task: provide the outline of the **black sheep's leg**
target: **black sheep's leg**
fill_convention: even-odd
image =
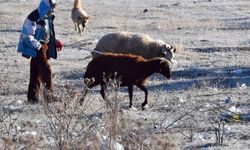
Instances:
[[[92,88],[96,86],[97,84],[98,86],[98,82],[94,81],[96,82],[89,84],[85,83],[87,87],[86,88],[84,92],[83,96],[80,100],[79,102],[81,106],[82,105],[85,98],[85,97],[90,90]]]
[[[147,105],[148,101],[147,100],[148,94],[148,90],[144,87],[146,86],[141,85],[137,85],[143,92],[144,90],[145,96],[145,100],[142,104],[142,110],[143,110],[146,108],[143,106]]]
[[[128,86],[128,90],[130,102],[129,107],[132,108],[132,104],[133,94],[133,84],[132,86]]]
[[[79,100],[81,101],[79,101],[80,105],[82,105],[85,97],[89,91],[89,88],[85,88],[87,89],[84,91],[83,97]]]

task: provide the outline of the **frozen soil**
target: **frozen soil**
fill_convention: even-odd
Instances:
[[[139,130],[137,125],[138,121],[144,125],[142,130],[145,135],[155,135],[161,137],[167,137],[175,143],[175,149],[250,149],[250,126],[248,121],[234,121],[225,123],[225,132],[222,146],[215,145],[216,139],[214,130],[217,125],[214,120],[223,113],[230,111],[237,114],[250,114],[250,8],[250,2],[246,0],[143,0],[84,0],[83,5],[90,17],[90,21],[81,37],[75,30],[70,16],[73,5],[73,0],[58,0],[56,11],[55,27],[57,38],[64,42],[63,50],[58,55],[58,59],[50,61],[53,74],[54,89],[55,93],[60,93],[63,86],[73,85],[75,90],[80,94],[84,89],[83,77],[86,66],[90,60],[90,52],[95,46],[100,37],[110,32],[125,31],[144,33],[156,39],[161,39],[170,44],[177,46],[176,63],[172,65],[172,77],[169,81],[160,75],[155,74],[148,79],[147,86],[149,93],[149,108],[142,112],[141,107],[144,97],[144,93],[135,87],[133,104],[137,110],[128,109],[129,100],[126,88],[121,88],[118,93],[120,101],[122,118],[129,124],[127,131]],[[38,6],[39,0],[0,0],[0,84],[0,106],[3,115],[10,110],[14,117],[18,116],[16,126],[28,121],[34,124],[20,133],[21,134],[25,131],[35,131],[51,139],[51,135],[41,98],[40,103],[36,105],[28,105],[26,97],[29,78],[29,60],[22,57],[16,50],[22,24],[28,13]],[[91,102],[86,110],[87,116],[95,116],[101,120],[105,120],[105,104],[99,93],[99,87],[95,87],[87,97]],[[190,129],[195,132],[191,142],[188,137]],[[1,137],[5,137],[6,133],[2,131]],[[9,108],[16,105],[16,109]],[[143,13],[146,8],[148,12]]]

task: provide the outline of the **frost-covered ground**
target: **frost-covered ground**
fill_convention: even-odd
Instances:
[[[172,66],[173,78],[167,81],[161,75],[155,75],[149,78],[147,85],[149,92],[149,108],[144,111],[139,110],[144,98],[144,93],[137,88],[134,93],[135,97],[134,102],[137,111],[128,109],[128,96],[126,88],[122,88],[118,94],[121,107],[121,117],[125,124],[118,142],[125,147],[124,138],[132,134],[130,139],[137,149],[140,142],[134,142],[139,139],[144,143],[144,149],[156,149],[158,143],[148,144],[155,136],[164,141],[168,139],[175,144],[175,149],[250,149],[250,126],[248,121],[238,121],[238,114],[246,114],[245,119],[250,110],[250,4],[248,0],[140,0],[84,0],[83,4],[91,19],[82,36],[75,32],[71,17],[71,10],[73,6],[73,0],[58,0],[56,11],[55,27],[57,38],[64,42],[63,51],[58,54],[58,59],[50,61],[53,72],[53,80],[56,94],[61,93],[70,84],[78,95],[84,90],[83,77],[86,66],[90,60],[90,54],[89,50],[93,49],[99,38],[107,33],[119,31],[127,31],[145,33],[156,39],[162,39],[168,43],[176,45],[178,52],[176,56],[177,63]],[[2,139],[15,136],[14,140],[28,135],[33,139],[41,135],[44,139],[39,142],[48,144],[46,148],[42,143],[41,149],[53,149],[56,142],[49,124],[49,118],[41,101],[36,105],[27,105],[26,100],[27,89],[29,78],[29,61],[16,52],[16,48],[22,24],[27,14],[38,6],[39,0],[0,0],[0,84],[0,106],[2,111],[0,121]],[[107,125],[106,111],[104,102],[99,93],[99,87],[95,87],[92,93],[88,95],[89,103],[84,111],[76,120],[85,121],[92,117],[98,119],[91,119],[93,124],[97,125],[89,131],[106,135],[100,130]],[[217,117],[229,111],[233,114],[234,122],[219,122],[220,126],[225,125],[223,130],[222,126],[219,131],[224,131],[224,140],[222,146],[215,145],[216,140],[215,129],[218,129]],[[8,113],[11,109],[11,119],[17,118],[12,127],[6,128],[10,126]],[[2,140],[0,145],[1,149],[6,140]],[[83,135],[77,135],[89,142]],[[4,131],[11,131],[10,135]],[[142,13],[147,8],[148,12]],[[137,135],[140,130],[141,136]],[[4,116],[8,117],[7,121]]]

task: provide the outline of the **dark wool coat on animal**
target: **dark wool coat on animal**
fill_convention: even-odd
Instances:
[[[142,104],[142,109],[147,103],[147,98],[148,92],[144,85],[146,78],[155,73],[159,73],[169,79],[171,75],[169,64],[166,59],[158,58],[147,60],[139,56],[132,55],[128,54],[115,54],[107,53],[95,58],[88,64],[87,69],[84,76],[85,79],[94,77],[95,81],[87,86],[90,88],[100,84],[101,86],[101,96],[105,99],[105,88],[104,74],[111,78],[114,78],[114,73],[121,81],[121,86],[127,86],[129,94],[130,100],[130,107],[132,107],[133,84],[135,85],[145,92],[145,100]]]

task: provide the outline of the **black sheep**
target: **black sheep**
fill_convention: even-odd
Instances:
[[[169,64],[167,60],[162,58],[156,58],[147,60],[141,57],[142,56],[137,56],[129,54],[117,54],[107,53],[94,58],[88,65],[84,76],[84,80],[88,87],[91,88],[97,85],[101,85],[101,90],[100,92],[104,100],[105,98],[105,93],[106,83],[104,79],[103,75],[111,75],[110,78],[114,78],[114,74],[116,74],[116,77],[120,79],[121,83],[120,87],[121,86],[127,86],[130,100],[130,107],[132,107],[133,85],[135,85],[143,91],[145,92],[145,100],[142,104],[142,109],[145,109],[145,105],[147,105],[147,101],[148,91],[144,85],[147,78],[151,75],[155,73],[160,73],[168,79],[171,77],[171,73]],[[92,79],[90,78],[94,78],[93,83],[86,83],[87,79]],[[83,99],[79,102],[82,103]]]

